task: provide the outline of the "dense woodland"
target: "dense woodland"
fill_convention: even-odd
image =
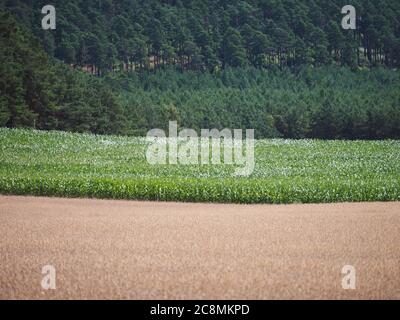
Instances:
[[[165,128],[170,120],[178,120],[181,127],[202,128],[254,128],[258,137],[365,139],[400,138],[400,74],[397,69],[400,63],[400,2],[396,0],[352,1],[357,10],[357,30],[341,30],[341,9],[348,1],[334,0],[197,0],[139,0],[87,0],[51,1],[57,10],[57,30],[41,30],[41,9],[48,1],[20,0],[0,0],[0,126],[137,135],[142,135],[152,128]]]

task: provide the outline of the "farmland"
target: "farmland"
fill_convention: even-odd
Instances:
[[[234,165],[161,165],[153,166],[147,163],[145,154],[148,144],[145,138],[41,131],[1,128],[0,133],[0,194],[51,196],[172,201],[238,203],[311,203],[373,201],[400,201],[400,141],[391,140],[383,141],[333,141],[311,140],[258,140],[255,144],[255,171],[248,177],[233,177]]]

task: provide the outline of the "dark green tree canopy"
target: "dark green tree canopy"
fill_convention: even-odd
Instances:
[[[55,0],[51,3],[57,8],[57,30],[51,33],[42,31],[40,10],[47,2],[43,0],[3,0],[0,5],[0,9],[10,11],[42,41],[47,52],[63,61],[83,66],[94,65],[97,71],[112,71],[123,68],[130,70],[178,65],[183,69],[210,70],[222,66],[239,66],[250,64],[258,67],[271,65],[288,66],[337,64],[355,66],[384,65],[397,68],[400,64],[399,48],[400,38],[400,2],[391,0],[373,0],[353,1],[357,11],[357,30],[342,30],[341,25],[341,8],[348,3],[343,0],[196,0],[179,1],[159,0],[68,0]],[[121,62],[128,64],[121,68]]]
[[[41,30],[41,8],[48,2],[43,0],[1,0],[0,7],[0,126],[135,135],[144,135],[152,128],[167,128],[169,120],[177,120],[180,126],[192,128],[254,128],[257,138],[275,137],[341,139],[375,139],[400,138],[400,78],[398,68],[400,64],[400,2],[391,0],[354,0],[358,15],[357,30],[342,30],[341,25],[341,8],[348,3],[343,0],[115,0],[52,0],[57,10],[57,30]]]

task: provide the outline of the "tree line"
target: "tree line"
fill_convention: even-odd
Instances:
[[[256,10],[249,16],[241,16],[242,8],[257,7],[273,1],[150,1],[146,2],[101,0],[93,1],[54,1],[58,15],[57,30],[44,32],[40,27],[40,10],[36,11],[37,1],[2,1],[6,8],[0,15],[0,126],[73,131],[106,134],[144,135],[152,128],[166,129],[169,120],[176,120],[180,126],[197,129],[210,128],[255,129],[256,138],[384,139],[400,137],[400,73],[394,68],[398,64],[396,40],[380,52],[377,47],[385,33],[367,28],[380,39],[377,43],[364,35],[359,40],[369,44],[354,49],[348,56],[344,47],[329,47],[333,40],[327,36],[328,59],[325,64],[317,59],[316,48],[308,41],[303,40],[306,51],[257,51],[255,42],[246,43],[245,29],[249,26],[254,31],[259,23],[280,25],[295,34],[290,24],[300,21],[292,18],[302,12],[306,16],[304,36],[309,38],[311,29],[316,27],[314,19],[325,19],[324,26],[340,22],[340,1],[276,1],[265,11]],[[398,18],[393,15],[400,6],[389,1],[362,1],[374,21],[386,20],[386,31],[395,40],[398,35]],[[208,26],[205,39],[212,39],[208,56],[195,31],[197,16],[200,27]],[[283,33],[278,36],[259,26],[260,34],[270,38],[268,43],[284,46]],[[199,56],[178,50],[188,36]],[[162,50],[167,44],[175,54],[169,61]],[[72,66],[87,67],[100,78]],[[337,21],[328,14],[332,5],[337,13]],[[300,63],[293,62],[299,57],[299,52],[303,52],[305,59]],[[356,68],[350,67],[348,57],[353,57]],[[186,32],[173,33],[180,25]],[[146,50],[141,59],[137,54],[140,50]],[[156,37],[159,41],[159,51],[155,50]],[[158,27],[162,29],[158,36],[153,34]],[[141,31],[129,28],[131,23]],[[127,15],[125,25],[120,18]],[[134,41],[143,38],[140,46]],[[116,72],[124,67],[126,72]],[[224,38],[231,33],[237,35]],[[314,43],[325,44],[319,40]]]
[[[75,71],[66,65],[48,56],[43,50],[36,38],[27,30],[19,25],[9,13],[0,13],[0,126],[12,127],[29,127],[39,129],[50,130],[54,129],[72,131],[104,133],[119,133],[119,128],[124,121],[123,117],[123,110],[118,98],[104,82],[97,78],[84,73]]]
[[[250,66],[246,68],[228,68],[215,74],[194,72],[190,71],[183,73],[170,69],[124,76],[110,77],[108,82],[114,90],[123,88],[120,97],[123,105],[127,122],[126,134],[145,135],[148,129],[155,128],[167,130],[168,121],[177,120],[181,127],[193,128],[199,132],[203,128],[255,129],[255,138],[278,138],[361,139],[375,139],[400,138],[400,75],[398,71],[393,71],[382,68],[352,72],[350,69],[336,66],[328,66],[316,68],[306,66],[295,72],[289,69],[261,69]]]
[[[345,65],[350,67],[380,65],[397,68],[400,63],[400,2],[389,0],[355,0],[351,2],[357,10],[357,30],[345,30],[341,29],[341,9],[349,1],[341,0],[154,0],[68,0],[53,0],[52,4],[57,8],[57,29],[51,32],[41,30],[41,7],[47,4],[47,0],[5,0],[3,6],[33,31],[42,42],[47,53],[69,64],[86,69],[98,75],[119,70],[129,71],[160,68],[171,65],[177,66],[182,70],[197,70],[214,72],[225,67],[266,67],[271,65],[297,67],[303,65],[318,66],[332,64]]]

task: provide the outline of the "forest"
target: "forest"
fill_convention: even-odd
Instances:
[[[357,8],[357,30],[341,29],[341,7],[349,3],[339,0],[230,0],[152,0],[148,1],[76,0],[51,2],[57,10],[57,30],[41,30],[41,8],[47,1],[19,0],[0,0],[0,126],[130,135],[145,135],[151,128],[165,128],[170,120],[177,120],[180,126],[194,128],[253,128],[257,138],[383,139],[400,137],[400,77],[398,69],[400,62],[400,1],[355,0],[352,4]]]

